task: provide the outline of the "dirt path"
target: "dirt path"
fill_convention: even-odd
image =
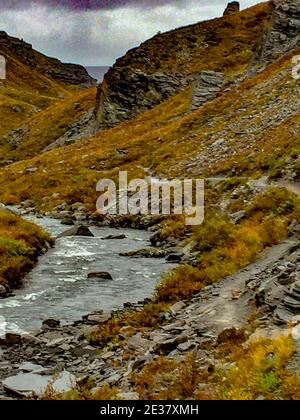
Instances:
[[[249,302],[250,295],[246,290],[246,283],[263,271],[274,264],[290,250],[294,246],[298,243],[294,240],[288,240],[264,252],[260,259],[234,275],[226,278],[216,285],[209,289],[210,295],[206,297],[207,291],[205,290],[193,299],[193,303],[183,310],[182,314],[178,314],[178,318],[184,319],[189,323],[193,324],[195,321],[206,326],[210,329],[217,333],[228,327],[238,327],[244,325],[253,310],[253,306]]]

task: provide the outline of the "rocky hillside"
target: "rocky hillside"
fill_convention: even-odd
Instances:
[[[0,31],[0,53],[9,59],[12,56],[31,69],[36,70],[43,75],[59,82],[72,85],[78,85],[81,87],[90,87],[96,85],[96,80],[89,75],[84,67],[76,64],[69,64],[63,63],[57,59],[48,57],[33,49],[32,45],[22,40],[10,36],[3,31]]]
[[[88,93],[81,93],[84,87],[96,85],[96,81],[88,75],[87,71],[81,66],[70,64],[63,64],[58,60],[47,57],[33,49],[31,45],[21,40],[9,36],[4,32],[0,32],[0,55],[4,56],[6,61],[6,79],[0,81],[0,114],[2,118],[0,129],[0,164],[6,164],[25,156],[32,156],[50,144],[56,141],[60,144],[60,137],[66,134],[68,127],[78,118],[79,129],[87,133],[86,127],[93,117],[95,92],[90,91],[90,105],[83,98],[82,105],[78,104],[81,97],[86,98]],[[27,134],[35,144],[32,150],[27,141]],[[53,123],[52,113],[57,114],[57,121]],[[44,115],[41,111],[45,110],[49,107],[49,114]],[[52,127],[44,129],[45,121]],[[67,136],[67,143],[73,132]],[[22,141],[20,150],[16,150]],[[34,127],[34,135],[30,127]],[[76,138],[80,137],[76,130]],[[46,137],[45,141],[40,137]]]
[[[293,77],[293,57],[300,54],[300,0],[276,0],[263,3],[241,12],[236,1],[230,4],[221,18],[158,35],[120,58],[99,87],[95,102],[96,88],[70,94],[70,87],[63,87],[65,97],[23,123],[22,132],[8,134],[2,144],[4,155],[14,160],[0,170],[0,202],[19,205],[24,214],[35,212],[56,218],[69,225],[76,223],[147,228],[152,232],[150,248],[119,255],[125,258],[152,256],[165,258],[179,264],[160,279],[152,296],[147,300],[111,313],[96,312],[67,327],[61,326],[58,320],[47,320],[35,335],[8,334],[1,342],[5,349],[2,358],[0,395],[8,391],[22,397],[14,385],[28,370],[39,384],[41,371],[46,376],[67,369],[72,378],[88,372],[94,382],[79,380],[76,388],[63,395],[50,388],[39,398],[52,399],[300,399],[299,367],[300,319],[299,293],[300,147],[299,135],[300,111],[299,81]],[[156,218],[149,216],[104,218],[95,213],[96,183],[102,178],[117,179],[120,170],[127,170],[130,178],[206,178],[206,216],[203,224],[193,228],[186,226],[182,217]],[[63,86],[47,78],[54,86]]]
[[[98,90],[98,97],[96,111],[98,124],[100,128],[113,125],[117,122],[131,118],[138,113],[160,103],[194,81],[198,81],[202,71],[208,70],[223,73],[225,78],[229,81],[242,75],[249,64],[257,47],[257,41],[263,37],[265,27],[271,20],[273,9],[273,3],[263,3],[239,13],[225,13],[224,17],[181,28],[165,33],[160,33],[137,48],[129,51],[125,56],[118,59],[113,67],[106,75]],[[205,82],[202,88],[207,89]],[[212,85],[219,85],[213,81]]]
[[[33,199],[41,210],[48,210],[64,203],[69,206],[78,201],[85,202],[90,211],[94,211],[96,198],[95,184],[99,178],[116,177],[116,168],[129,170],[130,177],[145,176],[144,167],[155,176],[215,176],[230,177],[234,176],[249,177],[269,176],[274,179],[285,178],[299,182],[299,105],[298,82],[292,78],[292,56],[300,52],[296,50],[275,63],[268,65],[265,70],[233,87],[188,115],[192,93],[190,87],[160,105],[143,113],[131,121],[120,124],[112,129],[100,132],[86,141],[44,153],[33,159],[9,166],[0,173],[0,177],[3,181],[0,188],[2,201],[15,203],[27,199]],[[60,197],[52,195],[59,191]],[[36,168],[29,173],[27,168]],[[28,183],[33,187],[28,190]]]
[[[270,62],[300,45],[299,30],[299,1],[288,1],[276,0],[255,6],[239,13],[239,2],[229,3],[222,18],[216,19],[157,35],[140,46],[130,51],[123,57],[117,60],[114,66],[108,72],[98,90],[96,113],[99,129],[130,118],[139,113],[156,105],[191,84],[196,87],[195,98],[200,90],[201,100],[192,104],[192,110],[215,97],[225,86],[244,77],[245,72],[254,73]],[[202,77],[207,71],[211,72],[209,82]]]

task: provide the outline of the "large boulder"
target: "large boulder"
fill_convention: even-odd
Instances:
[[[93,233],[90,230],[87,226],[80,224],[78,224],[73,227],[67,230],[60,234],[59,234],[57,238],[59,238],[75,236],[94,237]]]
[[[117,235],[109,235],[100,239],[104,240],[115,240],[126,239],[126,235],[124,234],[119,234]]]

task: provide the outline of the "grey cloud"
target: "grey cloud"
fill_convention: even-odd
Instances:
[[[167,4],[171,4],[175,6],[179,6],[187,2],[187,0],[9,0],[11,1],[0,0],[0,10],[24,10],[34,6],[44,6],[59,9],[66,9],[72,11],[79,11],[77,12],[92,10],[110,10],[125,7],[145,7],[149,8],[161,6]]]
[[[61,9],[38,7],[32,9],[6,10],[0,13],[0,30],[4,30],[11,35],[19,37],[33,44],[33,47],[37,50],[66,62],[72,62],[90,66],[103,66],[113,64],[116,58],[122,56],[127,50],[136,46],[160,31],[164,32],[177,27],[194,23],[221,15],[226,5],[229,0],[194,0],[182,1],[182,7],[178,7],[178,1],[169,2],[160,0],[156,3],[164,3],[162,7],[150,8],[130,7],[117,9],[80,12],[68,11]],[[241,0],[242,9],[258,2],[258,0]],[[126,1],[126,5],[136,3],[142,4],[143,0]],[[112,3],[121,5],[121,0]],[[5,2],[0,0],[0,6]],[[155,0],[151,0],[153,5]]]

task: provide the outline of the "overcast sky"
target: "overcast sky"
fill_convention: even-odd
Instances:
[[[0,29],[11,35],[19,37],[33,44],[34,48],[48,55],[56,57],[66,62],[79,63],[88,66],[104,66],[113,64],[116,58],[123,55],[129,48],[133,48],[160,31],[164,32],[171,29],[222,15],[228,1],[224,0],[64,0],[0,0]],[[240,0],[241,8],[246,8],[259,2],[259,0]]]

